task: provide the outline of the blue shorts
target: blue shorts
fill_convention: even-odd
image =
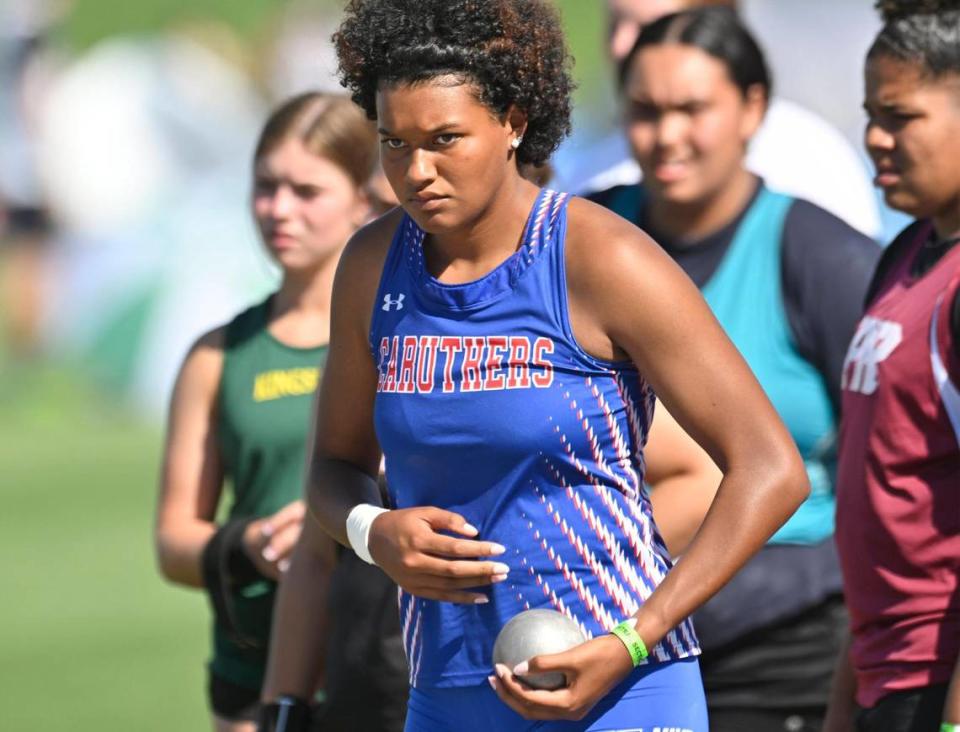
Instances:
[[[410,689],[405,732],[571,732],[579,731],[600,732],[708,732],[707,711],[697,658],[688,659],[640,667],[597,704],[585,719],[577,722],[533,721],[525,720],[504,704],[485,681],[482,685],[454,688]]]

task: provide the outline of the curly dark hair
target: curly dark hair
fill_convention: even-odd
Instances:
[[[338,56],[341,81],[371,120],[376,118],[375,96],[380,83],[414,83],[452,73],[476,85],[479,101],[501,116],[513,105],[527,113],[528,125],[516,156],[518,164],[543,164],[570,131],[572,80],[570,73],[571,61],[555,9],[544,0],[348,0],[344,20],[333,37]]]
[[[918,64],[925,73],[933,78],[960,73],[960,0],[878,0],[875,4],[885,24],[868,52],[867,59],[885,55],[901,61]]]

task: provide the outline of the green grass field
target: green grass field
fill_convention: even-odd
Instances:
[[[160,436],[114,407],[103,406],[98,395],[83,388],[67,370],[8,372],[0,380],[0,492],[4,505],[0,518],[0,576],[5,586],[0,603],[0,729],[9,732],[59,730],[208,730],[203,694],[207,612],[202,594],[165,585],[153,567],[151,531]]]

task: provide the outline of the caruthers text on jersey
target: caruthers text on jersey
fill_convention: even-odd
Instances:
[[[555,351],[553,339],[540,337],[531,342],[529,337],[497,335],[469,337],[427,335],[382,337],[380,344],[380,354],[378,392],[428,394],[433,392],[440,373],[443,393],[462,392],[497,391],[508,389],[550,388],[554,378],[553,364],[546,358]],[[454,368],[459,368],[460,380],[454,379]]]

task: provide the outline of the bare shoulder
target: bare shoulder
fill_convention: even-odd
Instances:
[[[399,207],[389,211],[361,228],[351,237],[341,257],[337,275],[338,279],[349,278],[352,285],[373,283],[375,289],[395,233],[403,218],[403,210]]]
[[[207,368],[216,367],[218,371],[222,364],[226,341],[227,324],[222,324],[200,335],[191,345],[184,360],[184,370],[194,364],[199,364],[201,368]]]
[[[676,268],[669,256],[642,230],[627,220],[597,204],[582,198],[574,198],[569,204],[565,247],[568,285],[572,291],[585,294],[597,288],[615,287],[619,283],[641,283],[649,278],[671,273]]]
[[[226,338],[227,324],[223,324],[207,331],[196,339],[190,349],[189,353],[214,353],[219,352],[221,356],[225,346]]]
[[[346,326],[356,335],[365,334],[369,329],[375,301],[384,265],[394,236],[403,218],[403,209],[395,208],[361,228],[351,238],[341,256],[334,283],[333,298],[331,344],[338,339],[336,333],[343,332],[341,327]]]
[[[187,389],[196,397],[197,390],[213,393],[218,386],[222,374],[227,325],[223,324],[204,333],[195,340],[186,354],[178,377],[176,389],[180,391]]]

